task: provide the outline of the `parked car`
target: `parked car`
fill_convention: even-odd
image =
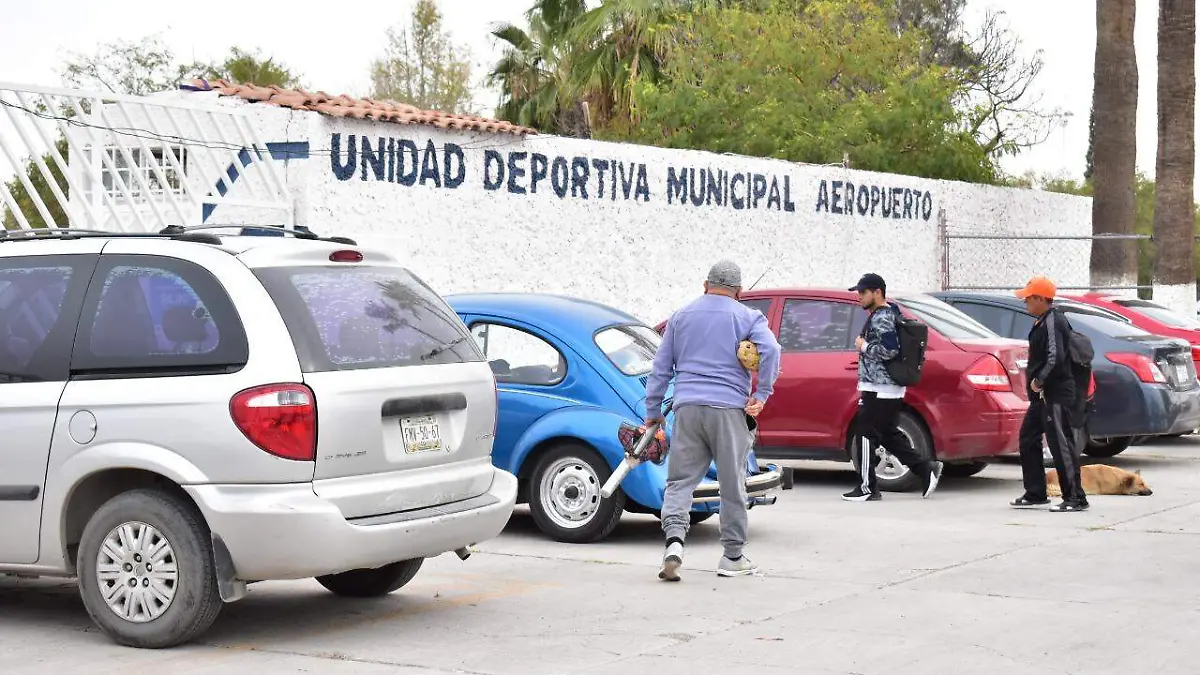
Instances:
[[[1087,424],[1088,442],[1083,451],[1092,457],[1112,457],[1126,450],[1136,437],[1181,434],[1200,427],[1200,391],[1190,345],[1183,340],[1151,334],[1113,312],[1063,298],[1055,303],[1066,313],[1074,328],[1091,339],[1095,352],[1093,367],[1096,389]],[[1026,337],[1034,319],[1026,310],[1022,301],[1009,294],[947,291],[934,294],[1001,334],[1015,338]]]
[[[594,542],[609,536],[625,512],[659,514],[666,485],[666,465],[644,463],[633,469],[610,500],[601,498],[600,489],[625,455],[617,434],[622,423],[641,424],[645,417],[646,383],[661,336],[629,314],[598,303],[553,295],[496,293],[446,296],[449,303],[468,327],[491,367],[499,387],[499,420],[492,461],[520,479],[519,503],[528,503],[537,526],[554,540],[576,543]],[[776,466],[761,467],[751,452],[746,485],[754,504],[772,502],[783,481]],[[720,492],[714,463],[705,481],[694,491],[692,521],[699,522],[719,511]],[[674,414],[666,415],[668,439]]]
[[[1200,363],[1200,318],[1180,313],[1150,301],[1098,292],[1091,292],[1083,295],[1068,295],[1070,299],[1109,311],[1123,317],[1136,326],[1154,334],[1183,339],[1191,345],[1192,361]]]
[[[980,473],[994,458],[1017,453],[1018,431],[1028,404],[1023,378],[1028,345],[1001,337],[951,307],[923,294],[891,293],[905,315],[929,325],[929,341],[922,381],[908,389],[898,428],[918,453],[944,461],[946,475],[964,477]],[[858,304],[858,295],[841,290],[815,289],[752,290],[743,294],[741,302],[763,313],[781,344],[783,369],[772,398],[760,416],[758,456],[771,460],[826,460],[859,462],[854,423],[858,409],[857,372],[858,354],[853,345],[868,315]],[[906,491],[919,488],[920,479],[888,453],[883,454],[877,473],[881,491]]]
[[[514,509],[517,479],[490,463],[496,413],[494,378],[464,326],[435,292],[386,253],[305,233],[267,238],[168,229],[159,234],[123,235],[67,231],[8,233],[0,238],[0,427],[5,431],[0,473],[0,573],[77,577],[83,604],[96,624],[118,643],[162,648],[195,639],[212,624],[223,604],[243,597],[249,582],[313,577],[338,596],[365,597],[387,594],[410,582],[426,558],[454,550],[465,560],[471,545],[499,535]]]

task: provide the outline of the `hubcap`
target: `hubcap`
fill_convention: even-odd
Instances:
[[[594,516],[600,504],[600,480],[590,464],[578,458],[563,458],[551,465],[544,473],[540,483],[539,491],[546,513],[556,525],[568,529],[575,529],[585,526]]]
[[[101,594],[112,611],[124,620],[134,623],[145,623],[158,618],[170,607],[178,586],[177,560],[169,542],[155,527],[139,522],[127,522],[113,529],[106,537],[97,556],[96,576]]]
[[[876,449],[875,452],[880,456],[880,461],[877,467],[876,472],[877,477],[889,480],[898,480],[908,475],[910,469],[902,463],[890,453],[883,449]],[[914,447],[913,439],[904,428],[900,428],[899,432],[905,439],[910,447]]]

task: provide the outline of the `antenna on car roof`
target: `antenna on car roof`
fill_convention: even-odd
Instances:
[[[772,271],[775,265],[783,256],[783,252],[780,252],[774,260],[760,276],[747,290],[751,290],[771,271]]]

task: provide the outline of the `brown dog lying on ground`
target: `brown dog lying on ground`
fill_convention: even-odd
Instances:
[[[1097,464],[1081,465],[1081,480],[1084,491],[1087,495],[1128,495],[1147,496],[1153,493],[1140,475],[1140,471],[1132,473],[1114,466]],[[1056,469],[1052,469],[1046,473],[1048,496],[1062,496]]]

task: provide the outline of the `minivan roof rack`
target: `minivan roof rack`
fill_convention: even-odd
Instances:
[[[222,243],[218,237],[210,234],[182,232],[167,232],[165,227],[160,233],[146,232],[118,232],[79,228],[67,228],[54,227],[46,228],[8,230],[0,229],[0,242],[9,241],[23,241],[47,239],[58,239],[71,240],[85,238],[167,238],[176,240],[218,245]]]
[[[351,238],[338,236],[322,237],[303,226],[298,226],[294,229],[270,225],[262,225],[216,224],[208,225],[200,225],[188,226],[170,225],[159,231],[164,234],[180,234],[189,233],[201,230],[226,229],[239,229],[242,236],[274,236],[275,231],[281,234],[290,234],[301,239],[338,243],[352,246],[356,246],[357,242]],[[251,232],[260,232],[265,234],[251,234]]]

